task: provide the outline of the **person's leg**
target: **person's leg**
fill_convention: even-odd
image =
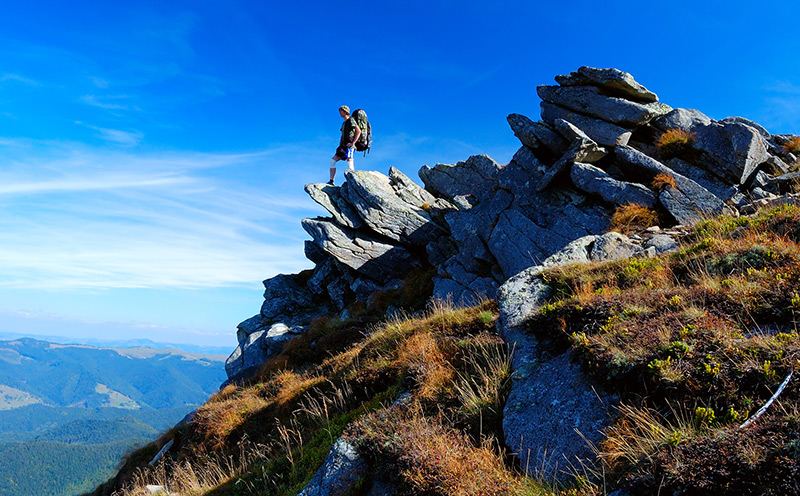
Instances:
[[[339,156],[334,155],[331,160],[330,165],[330,179],[329,183],[333,184],[335,178],[336,170],[336,162],[340,160]]]
[[[354,170],[354,159],[352,158],[348,158],[347,161],[347,166],[350,171]]]

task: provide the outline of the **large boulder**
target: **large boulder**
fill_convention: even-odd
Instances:
[[[553,154],[559,155],[563,153],[568,146],[568,142],[561,136],[542,123],[533,121],[524,115],[518,114],[509,114],[507,119],[515,135],[523,145],[533,150],[537,150],[543,147]]]
[[[548,187],[561,175],[568,171],[574,162],[581,162],[592,163],[601,159],[606,156],[607,152],[604,148],[599,147],[594,141],[588,138],[579,138],[572,145],[557,162],[550,166],[540,180],[537,186],[537,191],[542,191]]]
[[[509,209],[501,214],[489,240],[488,246],[501,268],[506,279],[527,268],[536,265],[548,256],[567,244],[570,240],[557,230],[549,230],[539,226],[516,209]]]
[[[408,177],[395,167],[390,167],[389,172],[389,177],[391,181],[391,185],[398,197],[403,201],[419,209],[426,210],[436,209],[441,210],[451,210],[455,208],[452,204],[443,199],[437,198],[429,192],[419,186]]]
[[[626,145],[631,135],[630,130],[609,122],[599,119],[581,114],[560,106],[544,101],[540,103],[542,120],[547,124],[554,125],[556,120],[561,119],[571,123],[581,130],[599,145],[613,147],[621,144]]]
[[[364,224],[360,217],[348,202],[346,202],[340,193],[340,187],[324,184],[313,183],[305,185],[305,190],[313,200],[325,208],[340,225],[350,228],[357,229],[361,228]]]
[[[370,228],[379,234],[397,242],[414,245],[424,246],[432,240],[446,234],[443,228],[433,222],[426,211],[402,200],[395,192],[389,177],[374,171],[358,171],[354,170],[345,172],[346,181],[341,189],[341,194]]]
[[[579,366],[573,363],[570,351],[554,356],[548,354],[526,330],[526,322],[551,298],[552,290],[541,277],[547,267],[591,261],[604,261],[627,257],[641,253],[641,248],[626,237],[617,233],[608,233],[602,236],[589,236],[577,239],[549,257],[540,265],[531,267],[508,279],[499,289],[500,331],[508,346],[514,350],[512,361],[513,370],[511,389],[503,413],[503,429],[506,443],[526,466],[533,467],[537,475],[547,479],[565,480],[573,476],[572,467],[594,467],[597,457],[587,442],[598,444],[611,420],[607,411],[619,401],[616,396],[606,392],[590,381]]]
[[[653,208],[657,205],[658,201],[655,193],[640,184],[616,180],[600,168],[579,162],[572,165],[571,178],[575,187],[590,194],[599,195],[604,201],[618,205],[633,204],[641,205]]]
[[[419,262],[403,247],[390,244],[380,239],[339,226],[333,222],[323,219],[303,219],[302,225],[318,247],[342,264],[380,283],[384,283],[403,274],[413,267],[419,266]]]
[[[695,137],[691,145],[707,159],[701,162],[714,174],[735,184],[745,184],[751,179],[751,175],[757,172],[760,165],[769,160],[770,156],[767,149],[765,141],[756,129],[744,124],[736,122],[722,124],[713,122],[706,126],[698,126],[693,129]]]
[[[226,361],[225,368],[229,381],[235,381],[242,380],[255,374],[268,359],[280,353],[285,343],[306,331],[307,327],[303,326],[296,326],[290,327],[283,323],[276,323],[267,328],[263,328],[248,335],[245,340],[240,343]]]
[[[601,87],[608,95],[623,97],[630,100],[646,102],[658,102],[657,95],[635,81],[631,74],[614,68],[603,69],[584,66],[568,75],[560,75],[555,77],[556,82],[562,86],[585,86],[589,85]]]
[[[346,496],[352,494],[358,482],[368,475],[368,464],[359,454],[354,446],[343,438],[339,438],[334,444],[325,459],[322,465],[308,484],[297,496]]]
[[[694,109],[675,108],[668,113],[653,120],[651,125],[662,131],[676,129],[687,132],[691,132],[695,127],[709,125],[712,123],[711,119],[698,110]]]
[[[671,177],[676,186],[667,186],[659,196],[661,203],[674,218],[681,224],[691,224],[710,216],[734,212],[723,201],[694,181],[674,171],[660,162],[630,147],[618,147],[615,151],[616,165],[628,175],[643,183],[650,183],[659,174]]]
[[[536,92],[544,101],[567,108],[579,113],[595,117],[602,120],[626,126],[639,126],[645,124],[656,117],[667,114],[672,109],[664,104],[656,102],[650,103],[640,103],[616,97],[604,95],[599,88],[588,86],[580,86],[564,87],[545,85],[539,85]]]
[[[446,199],[451,200],[456,196],[469,194],[475,196],[480,202],[492,196],[496,184],[498,171],[502,168],[499,164],[486,155],[475,155],[464,161],[459,162],[455,165],[439,164],[432,168],[424,166],[419,170],[419,175],[427,189],[442,196]]]

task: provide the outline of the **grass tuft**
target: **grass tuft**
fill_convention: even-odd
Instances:
[[[624,234],[649,227],[658,225],[659,219],[658,213],[654,210],[642,205],[632,204],[627,204],[618,207],[612,216],[610,230],[619,232]]]
[[[691,150],[691,145],[694,141],[696,135],[679,129],[669,129],[663,133],[656,142],[656,148],[662,157],[669,158],[679,156]]]

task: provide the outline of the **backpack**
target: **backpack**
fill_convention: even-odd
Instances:
[[[358,109],[353,112],[352,116],[358,126],[362,132],[360,138],[355,144],[355,149],[358,151],[363,151],[365,156],[370,150],[373,142],[371,130],[371,126],[368,120],[366,112],[362,109]]]

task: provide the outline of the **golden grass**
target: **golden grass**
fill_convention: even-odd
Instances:
[[[668,174],[664,173],[658,173],[654,178],[651,184],[652,189],[656,191],[660,191],[668,187],[671,188],[675,188],[676,186],[674,177]]]
[[[618,207],[612,216],[610,230],[619,232],[626,234],[638,230],[653,226],[658,225],[659,219],[658,213],[654,210],[642,205],[632,204],[627,204]]]
[[[695,138],[694,134],[678,129],[669,129],[663,133],[656,142],[656,148],[662,156],[670,157],[679,155],[689,149]]]
[[[788,141],[784,146],[784,151],[795,154],[800,154],[800,135]]]

